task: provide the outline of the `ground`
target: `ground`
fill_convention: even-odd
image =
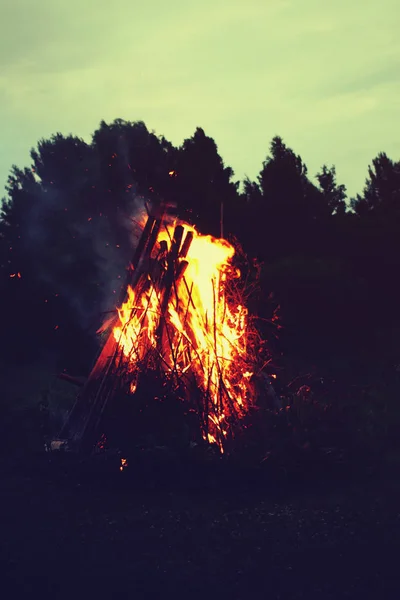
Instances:
[[[213,489],[205,490],[148,490],[117,484],[106,479],[103,483],[89,483],[9,468],[3,470],[0,525],[1,529],[0,556],[2,563],[2,587],[7,598],[118,598],[196,598],[241,599],[254,598],[283,599],[400,598],[398,562],[400,547],[400,487],[393,481],[346,482],[338,486],[311,489],[300,484],[280,490],[272,485],[270,490]]]

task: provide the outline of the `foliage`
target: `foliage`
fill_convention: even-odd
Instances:
[[[0,289],[4,318],[0,358],[3,365],[35,360],[42,354],[56,355],[58,366],[84,375],[94,357],[97,342],[94,333],[102,312],[114,308],[136,242],[134,221],[140,213],[143,199],[158,195],[177,205],[178,215],[196,224],[201,232],[220,236],[222,220],[224,236],[239,240],[246,254],[254,260],[254,271],[245,275],[257,279],[258,292],[251,297],[251,310],[258,318],[263,335],[273,336],[272,317],[279,306],[280,326],[278,341],[273,341],[275,361],[284,373],[307,369],[340,383],[347,391],[371,386],[375,394],[348,396],[347,405],[357,404],[356,420],[362,430],[366,422],[365,406],[372,406],[372,436],[378,439],[377,422],[386,423],[388,412],[378,412],[379,398],[392,405],[388,398],[397,397],[396,365],[400,364],[400,287],[396,281],[400,266],[400,164],[382,153],[372,160],[363,192],[347,203],[345,186],[337,182],[335,167],[323,165],[313,184],[304,161],[278,137],[274,138],[256,181],[245,180],[241,192],[232,170],[224,164],[214,140],[199,127],[179,148],[147,129],[146,124],[118,119],[111,123],[101,122],[89,143],[73,135],[56,134],[32,148],[30,168],[12,167],[0,218]],[[340,406],[337,396],[330,405]],[[392,381],[390,391],[383,384]]]

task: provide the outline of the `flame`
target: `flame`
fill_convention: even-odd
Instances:
[[[235,301],[229,286],[241,273],[231,265],[235,250],[226,240],[200,235],[195,228],[185,223],[179,222],[184,231],[180,241],[174,238],[176,222],[163,225],[158,234],[157,243],[151,258],[163,266],[161,275],[146,274],[141,284],[127,289],[127,299],[118,310],[119,319],[113,330],[113,335],[132,372],[139,372],[150,355],[156,356],[166,375],[185,379],[188,388],[199,390],[207,404],[203,426],[203,437],[211,443],[217,444],[222,452],[232,421],[244,415],[251,401],[252,391],[250,380],[253,373],[248,351],[248,313],[243,303]],[[136,378],[132,377],[131,392],[136,391]],[[175,250],[175,262],[170,258]]]

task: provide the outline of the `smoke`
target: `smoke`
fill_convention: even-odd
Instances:
[[[20,253],[29,260],[30,276],[50,289],[70,307],[82,329],[96,328],[102,319],[102,313],[115,309],[125,277],[126,270],[132,258],[141,230],[138,224],[143,215],[144,207],[143,200],[132,192],[125,200],[123,209],[107,213],[96,210],[96,206],[82,210],[72,201],[70,195],[64,190],[46,188],[37,182],[30,198],[30,202],[24,208],[19,226],[20,234]]]
[[[100,313],[108,313],[116,308],[120,294],[125,282],[126,271],[130,264],[142,230],[140,225],[145,210],[143,198],[133,195],[125,211],[120,211],[112,218],[99,218],[92,241],[94,246],[95,261],[98,272],[101,292],[101,300],[99,306]]]
[[[31,169],[20,170],[16,168],[10,179],[10,206],[12,210],[12,267],[15,272],[21,272],[29,294],[32,289],[37,302],[48,302],[43,313],[43,319],[52,325],[73,323],[85,331],[94,333],[103,321],[107,313],[116,309],[126,277],[126,270],[130,263],[141,232],[138,222],[142,222],[145,211],[144,198],[139,195],[135,171],[129,163],[135,160],[135,152],[142,152],[141,147],[147,148],[147,130],[140,125],[131,140],[132,131],[119,124],[115,127],[102,127],[94,134],[91,146],[72,136],[64,137],[60,134],[39,143],[37,151],[32,151],[33,164]],[[146,188],[146,176],[140,170],[141,188]],[[58,321],[51,323],[52,314]]]

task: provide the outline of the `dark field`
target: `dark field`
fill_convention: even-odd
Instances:
[[[400,583],[398,562],[400,547],[400,486],[392,481],[343,482],[339,485],[283,487],[271,483],[270,489],[232,489],[184,490],[140,489],[107,479],[90,484],[44,472],[29,475],[26,470],[4,468],[1,486],[1,540],[2,586],[5,598],[119,598],[308,598],[400,598]]]

